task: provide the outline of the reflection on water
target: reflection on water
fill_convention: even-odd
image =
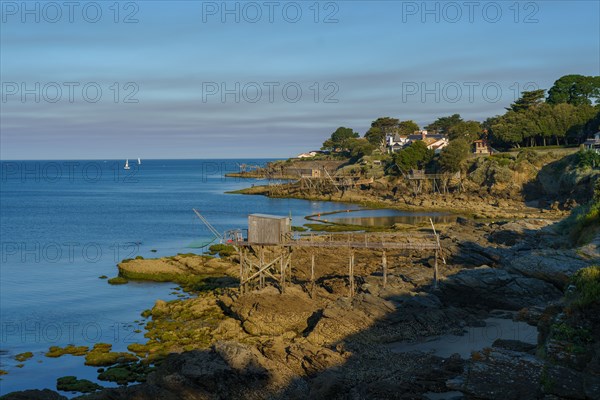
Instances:
[[[436,223],[451,223],[456,221],[457,216],[449,213],[437,212],[417,212],[403,211],[384,209],[378,210],[369,210],[351,211],[324,216],[319,220],[332,222],[336,223],[369,226],[391,226],[397,223],[414,225],[428,223],[430,218]]]

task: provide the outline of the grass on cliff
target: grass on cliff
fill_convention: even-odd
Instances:
[[[596,265],[581,269],[572,277],[572,281],[575,286],[575,291],[572,305],[580,307],[587,307],[593,304],[600,304],[600,266]]]
[[[568,234],[573,244],[578,245],[589,243],[600,230],[600,178],[596,184],[596,193],[594,199],[587,204],[575,208],[568,217],[559,224],[559,229]]]

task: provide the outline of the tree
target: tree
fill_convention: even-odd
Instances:
[[[429,131],[434,131],[443,134],[447,134],[450,128],[459,123],[463,121],[460,114],[454,114],[447,117],[440,117],[434,122],[426,126],[425,125],[425,129]]]
[[[471,143],[479,138],[482,132],[482,127],[480,122],[474,121],[462,121],[449,128],[448,135],[450,140],[455,140],[460,138],[464,139],[468,142]]]
[[[365,156],[371,155],[375,148],[367,139],[361,138],[354,138],[349,140],[348,145],[351,157],[356,160],[357,160]]]
[[[387,117],[380,117],[371,123],[371,127],[375,128],[379,128],[386,133],[394,133],[398,126],[399,122],[399,120],[395,118]]]
[[[427,148],[426,144],[422,141],[416,141],[393,155],[393,161],[398,168],[402,171],[407,171],[411,169],[422,169],[434,158],[434,151]]]
[[[566,103],[577,106],[584,105],[591,105],[594,98],[597,102],[600,97],[600,76],[566,75],[557,80],[548,92],[548,97],[547,102],[551,104],[559,104]]]
[[[409,135],[414,133],[414,132],[419,130],[419,127],[417,123],[411,120],[405,120],[407,121],[403,121],[398,124],[398,133],[402,135]]]
[[[343,127],[339,127],[336,131],[332,133],[330,139],[328,139],[323,143],[322,150],[339,151],[348,151],[349,147],[350,139],[357,138],[359,137],[359,134],[355,132],[350,128]]]
[[[509,111],[501,116],[499,116],[490,121],[491,125],[491,131],[495,140],[500,143],[509,146],[516,145],[518,148],[523,141],[524,136],[519,126],[519,114],[513,111]]]
[[[577,143],[584,141],[589,134],[592,134],[598,131],[597,129],[590,131],[586,130],[590,127],[594,128],[593,123],[600,109],[600,106],[593,106],[586,104],[574,107],[573,117],[574,121],[567,133],[567,137],[570,142]],[[598,126],[594,127],[598,129]]]
[[[532,107],[540,104],[544,101],[545,93],[545,89],[538,89],[540,90],[526,91],[522,92],[521,97],[507,108],[507,110],[512,111],[518,112],[526,110]]]
[[[567,133],[575,123],[575,106],[567,103],[555,104],[557,105],[552,106],[552,118],[554,122],[554,130],[553,135],[555,139],[556,144],[559,145],[561,139],[565,140]]]
[[[443,171],[452,172],[456,172],[460,171],[461,166],[464,160],[468,158],[471,152],[470,143],[466,140],[462,138],[454,139],[440,152],[439,165]]]
[[[386,134],[392,134],[397,132],[398,128],[399,120],[394,118],[388,117],[380,117],[371,123],[371,128],[365,133],[364,137],[374,146],[380,149],[381,152],[385,152],[386,141]]]

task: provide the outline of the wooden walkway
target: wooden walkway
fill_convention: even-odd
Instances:
[[[279,243],[264,243],[250,242],[242,239],[242,235],[238,235],[237,239],[229,242],[238,250],[240,262],[240,289],[242,293],[247,292],[252,283],[257,283],[258,288],[263,288],[267,277],[277,281],[282,294],[285,290],[286,282],[291,281],[292,253],[293,248],[313,248],[348,249],[348,261],[349,295],[353,296],[355,292],[354,268],[355,262],[355,250],[364,249],[382,250],[381,261],[383,277],[383,286],[387,285],[387,250],[411,250],[432,252],[435,256],[433,282],[437,287],[438,271],[438,260],[441,247],[438,233],[428,234],[415,233],[409,234],[385,233],[378,234],[368,233],[339,233],[337,234],[286,234]],[[314,290],[315,280],[315,251],[311,255],[311,295]],[[273,259],[266,261],[265,254],[265,248],[271,249],[274,255]]]

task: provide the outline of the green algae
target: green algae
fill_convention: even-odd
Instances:
[[[57,379],[57,390],[70,392],[91,393],[103,389],[103,387],[95,383],[85,379],[78,380],[75,376],[66,376]]]
[[[121,276],[117,276],[117,277],[112,278],[107,281],[109,284],[114,285],[127,284],[129,280]]]
[[[75,356],[84,356],[88,352],[89,348],[86,346],[79,346],[69,345],[63,348],[56,346],[51,346],[48,351],[45,355],[46,357],[55,358],[65,355],[69,354]]]
[[[146,376],[151,372],[155,370],[155,367],[144,364],[140,362],[135,362],[137,363],[122,364],[108,368],[98,375],[98,380],[114,382],[120,385],[125,385],[129,383],[140,382],[146,382]]]
[[[104,343],[96,343],[92,350],[88,352],[85,358],[85,365],[96,366],[110,366],[118,363],[139,361],[138,359],[134,354],[123,352],[111,352],[112,346],[113,345]]]
[[[25,353],[16,354],[14,358],[16,361],[23,362],[33,357],[33,353],[31,352],[23,352]]]

